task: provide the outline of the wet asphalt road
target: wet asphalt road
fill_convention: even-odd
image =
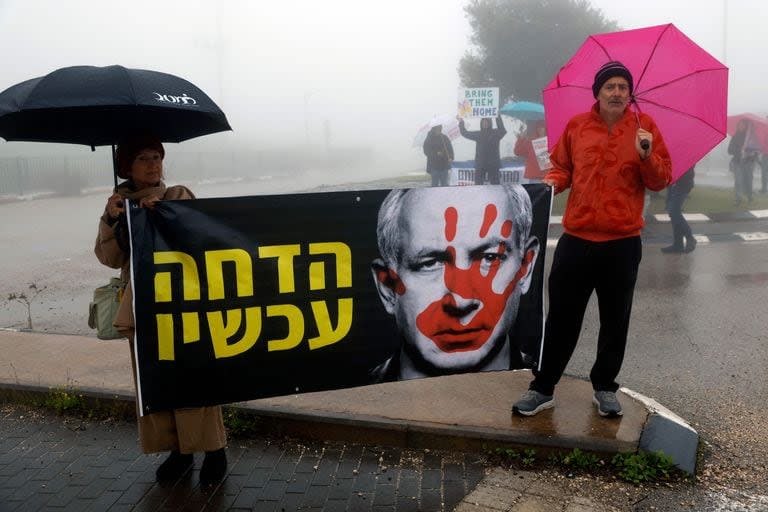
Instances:
[[[768,364],[768,348],[766,331],[768,307],[768,242],[711,243],[687,255],[660,254],[661,241],[668,241],[669,225],[653,224],[647,228],[650,243],[646,243],[635,296],[627,355],[620,379],[622,384],[657,400],[693,424],[700,432],[704,444],[700,476],[707,486],[765,495],[768,488],[768,421],[766,371]],[[97,194],[73,198],[57,198],[0,205],[0,240],[2,244],[0,268],[0,327],[19,328],[26,326],[26,308],[22,304],[4,301],[10,293],[25,292],[30,282],[44,288],[31,304],[34,330],[91,335],[86,323],[87,307],[93,289],[115,273],[97,263],[92,251],[97,222],[107,196]],[[585,319],[582,337],[567,372],[577,376],[587,377],[595,353],[598,323],[596,302],[593,297]],[[731,232],[735,229],[768,232],[768,219],[726,224],[692,224],[695,233]],[[237,187],[236,194],[290,192],[298,188],[289,182],[279,182],[265,188],[263,184]],[[200,196],[235,195],[229,187],[211,186],[198,190]]]

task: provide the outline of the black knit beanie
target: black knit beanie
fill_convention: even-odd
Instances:
[[[594,82],[592,86],[593,95],[596,99],[601,88],[610,78],[617,77],[622,77],[626,79],[628,83],[630,96],[633,94],[633,79],[629,70],[620,61],[610,61],[603,65],[597,72],[594,78]]]

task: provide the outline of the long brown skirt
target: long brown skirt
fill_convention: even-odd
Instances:
[[[140,445],[144,454],[175,450],[185,454],[206,451],[214,451],[226,446],[226,434],[223,422],[222,410],[220,406],[178,409],[139,416],[137,400],[137,419]],[[134,386],[138,395],[136,379],[136,365],[133,334],[129,338]]]

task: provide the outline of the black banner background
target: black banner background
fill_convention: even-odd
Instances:
[[[143,414],[158,410],[235,402],[273,396],[358,386],[370,383],[369,371],[400,347],[394,319],[385,312],[377,295],[371,271],[371,262],[379,256],[376,237],[377,210],[390,190],[361,191],[203,199],[159,202],[152,211],[131,206],[130,212],[134,295],[141,402]],[[551,195],[544,185],[525,185],[533,204],[533,224],[531,234],[539,237],[540,249],[529,292],[522,297],[517,323],[511,334],[516,344],[538,350],[543,332],[542,301],[544,264]],[[261,306],[262,329],[254,346],[238,356],[215,359],[206,312]],[[241,248],[251,256],[254,296],[236,297],[235,263],[223,263],[225,299],[208,300],[205,251]],[[353,320],[349,332],[340,342],[310,351],[307,340],[318,335],[310,301],[326,301],[332,326],[338,324],[337,298],[353,298]],[[265,316],[266,305],[294,304],[303,312],[305,328],[304,339],[295,349],[267,352],[267,340],[286,338],[288,322],[285,318]],[[197,265],[200,287],[200,300],[184,300],[181,265],[155,265],[153,254],[159,251],[177,251],[190,255]],[[295,293],[279,293],[277,258],[258,258],[259,247],[298,243],[301,253],[293,258]],[[309,255],[309,243],[342,242],[351,248],[352,287],[336,288],[336,267],[334,255]],[[174,360],[159,360],[156,314],[171,314],[174,319]],[[181,313],[198,313],[200,341],[183,343]],[[171,302],[155,302],[155,273],[170,272]],[[309,264],[318,261],[325,262],[325,290],[309,290]],[[514,350],[511,368],[523,367]],[[243,324],[232,338],[239,339],[245,330]],[[483,187],[475,187],[481,200]]]

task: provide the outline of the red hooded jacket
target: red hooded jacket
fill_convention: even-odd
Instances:
[[[555,193],[571,188],[563,220],[565,232],[577,237],[592,241],[607,241],[639,235],[644,223],[642,216],[645,188],[659,192],[671,182],[671,160],[662,136],[651,117],[644,114],[639,114],[641,127],[653,134],[652,152],[646,160],[641,159],[635,146],[635,138],[638,127],[635,113],[627,107],[622,118],[609,130],[607,124],[600,116],[597,102],[589,112],[574,116],[568,123],[551,156],[552,168],[545,177],[555,183]]]

